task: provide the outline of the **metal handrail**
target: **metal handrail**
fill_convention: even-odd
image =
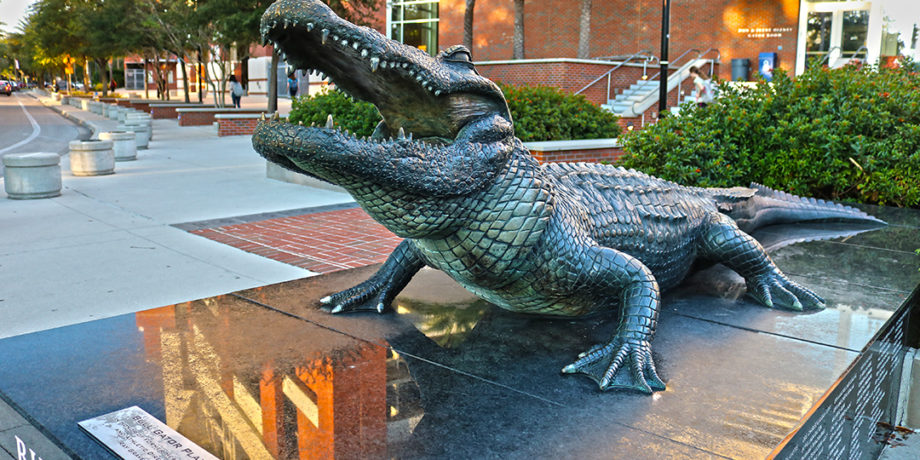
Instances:
[[[710,76],[714,71],[714,65],[716,60],[721,61],[721,52],[716,48],[711,47],[706,50],[701,52],[697,49],[693,48],[687,50],[671,62],[671,63],[675,63],[694,50],[697,54],[696,59],[702,59],[707,54],[711,52],[716,52],[717,56],[714,60],[710,60]],[[682,91],[682,79],[678,79],[678,100]],[[635,113],[636,112],[635,108],[639,101],[634,101],[630,109]],[[660,77],[661,71],[660,72],[648,80],[653,80]],[[669,68],[671,68],[670,63]]]
[[[582,93],[606,77],[607,79],[607,99],[609,100],[610,95],[611,79],[610,77],[612,73],[627,63],[635,59],[642,58],[644,61],[643,69],[650,60],[657,60],[658,58],[652,55],[646,54],[645,50],[639,52],[631,55],[625,60],[621,62],[617,65],[586,85],[586,86],[574,93],[575,95]]]
[[[829,59],[834,50],[838,50],[840,53],[840,59],[845,57],[841,47],[835,46],[830,48],[822,59],[817,65],[822,65],[829,62]],[[850,55],[849,59],[854,59],[860,52],[864,52],[865,59],[868,59],[868,48],[865,46],[861,46],[855,51]]]
[[[670,68],[672,64],[677,62],[689,53],[695,51],[697,55],[696,59],[700,59],[703,53],[700,50],[693,48],[687,50],[675,59],[669,62],[668,67]],[[662,71],[660,71],[652,77],[647,80],[651,81],[660,77]]]
[[[715,59],[710,61],[710,70],[709,74],[711,78],[714,73],[714,65],[716,61],[721,62],[721,53],[719,49],[710,47],[705,51],[700,54],[698,58],[701,58],[707,54],[714,51],[717,54]]]

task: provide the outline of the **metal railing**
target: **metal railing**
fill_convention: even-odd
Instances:
[[[611,80],[612,73],[631,61],[642,59],[643,61],[643,76],[647,75],[647,67],[650,61],[658,61],[657,57],[648,53],[648,52],[644,50],[630,55],[624,60],[611,69],[598,77],[573,94],[579,94],[585,91],[604,79],[605,77],[607,80],[606,100],[610,100]]]
[[[842,50],[838,45],[834,47],[830,48],[818,64],[818,65],[822,65],[829,62],[831,56],[836,49],[839,53],[837,59],[844,58],[848,61],[854,59],[862,52],[864,57],[863,60],[868,60],[868,49],[865,45],[860,47],[849,56],[847,59]]]
[[[721,52],[716,48],[711,47],[704,51],[693,48],[687,50],[675,59],[671,61],[671,64],[678,62],[692,52],[696,51],[696,57],[693,59],[694,61],[702,59],[708,54],[715,52],[716,54],[715,58],[709,60],[710,68],[710,75],[714,74],[714,66],[716,62],[721,60]],[[678,94],[678,101],[682,92],[682,85],[683,79],[679,75],[677,88]],[[661,75],[661,71],[660,71],[648,80],[652,81],[658,79],[660,80]],[[636,105],[641,101],[637,101],[632,104],[631,109],[633,113],[636,113]],[[673,67],[670,64],[669,69]]]

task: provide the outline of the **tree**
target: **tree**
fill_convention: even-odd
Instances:
[[[592,0],[581,0],[581,5],[579,29],[579,40],[577,53],[577,57],[581,59],[586,59],[590,57],[590,28],[591,16]]]
[[[463,45],[472,51],[473,47],[473,28],[475,0],[465,0],[464,24]]]
[[[514,0],[514,18],[513,41],[513,59],[524,59],[524,0]]]

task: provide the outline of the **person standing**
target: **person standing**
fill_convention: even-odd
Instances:
[[[231,97],[234,108],[241,108],[241,99],[244,93],[244,90],[241,84],[236,79],[235,75],[231,75],[229,78],[230,88]]]
[[[690,75],[694,77],[693,81],[696,92],[697,103],[699,107],[705,107],[714,100],[714,96],[711,81],[708,75],[702,70],[693,65],[689,70]]]
[[[298,91],[298,83],[293,72],[288,75],[288,80],[289,94],[292,99],[295,97]]]

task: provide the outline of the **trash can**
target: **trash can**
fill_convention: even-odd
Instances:
[[[746,81],[749,79],[750,69],[750,60],[745,58],[736,58],[731,60],[731,79],[734,81]]]
[[[777,53],[773,52],[763,52],[759,54],[758,63],[758,71],[763,79],[768,82],[772,81],[773,73],[777,63]]]

